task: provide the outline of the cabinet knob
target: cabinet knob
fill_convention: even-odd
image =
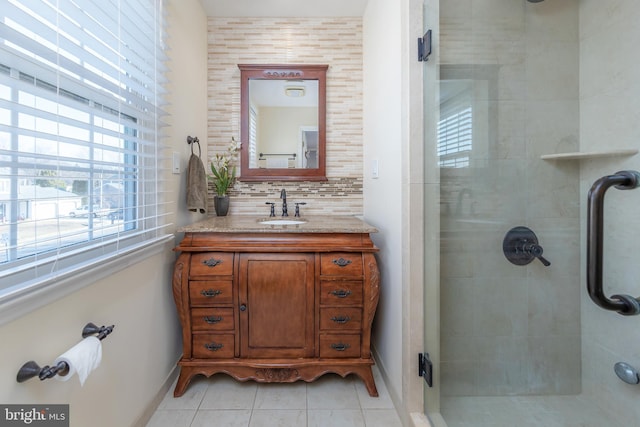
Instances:
[[[207,260],[203,260],[202,263],[203,264],[207,266],[212,268],[215,267],[223,262],[221,259],[219,259],[211,258]]]
[[[339,289],[341,290],[334,290],[330,292],[333,295],[339,298],[345,298],[352,294],[350,290]]]
[[[332,343],[331,346],[331,348],[337,351],[345,351],[350,348],[350,345],[345,343]]]
[[[212,351],[217,351],[223,348],[225,344],[212,342],[213,343],[208,343],[204,344],[204,346],[207,350]]]
[[[340,324],[344,324],[350,321],[351,320],[349,316],[333,316],[335,317],[331,317],[331,320],[335,322]]]
[[[241,304],[239,308],[242,312],[246,311],[247,308],[245,304]]]
[[[220,322],[224,319],[223,318],[222,316],[205,316],[204,319],[205,322],[209,324],[215,324]]]
[[[199,293],[202,295],[207,298],[216,297],[216,296],[221,294],[223,292],[220,290],[209,289],[207,290],[203,290]]]
[[[341,257],[337,259],[334,259],[332,262],[339,267],[345,267],[351,264],[352,262],[351,260],[345,259]]]

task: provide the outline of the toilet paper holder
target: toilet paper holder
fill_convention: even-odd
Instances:
[[[35,361],[28,361],[19,369],[17,376],[17,382],[21,383],[36,376],[43,380],[54,377],[56,375],[66,375],[69,371],[69,366],[64,362],[60,362],[54,366],[45,365],[42,369]],[[114,328],[114,325],[108,326],[103,326],[99,327],[89,321],[82,330],[82,337],[85,338],[95,335],[98,339],[102,340],[112,332]]]

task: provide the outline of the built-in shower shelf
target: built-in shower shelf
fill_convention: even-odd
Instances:
[[[575,160],[599,158],[613,157],[630,156],[636,155],[640,150],[635,149],[627,149],[623,150],[612,150],[604,151],[582,152],[574,152],[554,154],[542,155],[541,160]]]

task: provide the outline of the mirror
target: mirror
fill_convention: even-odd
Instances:
[[[240,64],[241,76],[241,169],[239,180],[244,181],[287,180],[326,180],[325,136],[326,132],[326,75],[327,65],[250,65]]]

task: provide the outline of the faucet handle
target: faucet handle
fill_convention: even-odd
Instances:
[[[529,245],[526,245],[528,244],[523,245],[523,249],[527,252],[534,257],[538,258],[542,263],[542,264],[546,266],[550,266],[551,264],[547,259],[542,256],[543,252],[543,250],[541,246],[537,244],[533,243]]]
[[[300,217],[300,210],[299,206],[302,205],[306,205],[306,202],[298,202],[296,203],[295,204],[295,217]]]
[[[270,205],[270,217],[275,217],[275,203],[273,202],[267,202],[264,204]]]

